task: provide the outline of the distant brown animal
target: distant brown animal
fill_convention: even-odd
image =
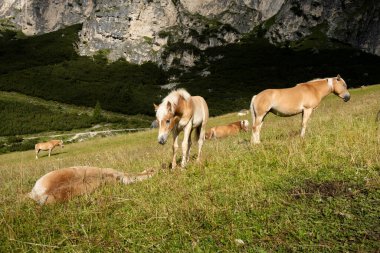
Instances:
[[[250,107],[252,119],[252,132],[251,143],[255,144],[260,143],[260,133],[264,118],[270,112],[271,112],[279,116],[291,116],[302,113],[302,122],[301,137],[304,137],[307,124],[307,122],[312,112],[319,104],[324,97],[332,93],[342,98],[345,102],[349,101],[350,97],[345,81],[338,75],[337,77],[331,78],[318,79],[303,83],[298,84],[292,88],[282,89],[267,89],[254,96],[251,101]]]
[[[243,131],[248,132],[249,122],[248,120],[240,120],[242,121],[237,121],[229,124],[227,125],[213,127],[206,132],[206,139],[219,138],[225,137],[236,134],[243,130]]]
[[[62,140],[51,140],[47,142],[39,143],[35,144],[35,149],[36,159],[38,159],[38,154],[40,151],[41,150],[45,151],[49,151],[49,157],[50,157],[52,150],[57,146],[61,146],[62,149],[64,147],[63,142]]]
[[[59,202],[66,201],[75,196],[82,195],[90,193],[103,184],[108,183],[120,182],[124,184],[129,184],[147,179],[153,176],[155,170],[148,170],[135,174],[127,174],[108,168],[102,168],[82,166],[75,166],[77,167],[64,168],[49,172],[37,180],[32,190],[28,196],[41,205]]]
[[[160,105],[154,105],[159,128],[158,135],[158,140],[159,144],[164,145],[168,138],[170,133],[173,132],[173,145],[172,168],[176,168],[176,155],[178,148],[178,136],[182,130],[184,134],[182,145],[182,156],[181,167],[185,167],[186,163],[189,161],[191,144],[191,135],[193,130],[195,130],[195,135],[198,142],[198,154],[197,161],[200,161],[201,151],[205,138],[206,126],[209,116],[208,106],[205,100],[199,96],[191,96],[185,89],[179,89],[173,91],[166,96]]]

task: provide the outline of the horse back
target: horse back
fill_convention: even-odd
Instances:
[[[93,167],[80,166],[78,167],[73,167],[56,170],[46,174],[37,181],[30,194],[31,198],[37,201],[41,204],[48,203],[53,203],[57,201],[62,201],[67,200],[75,196],[90,193],[102,184],[106,182],[116,182],[118,178],[122,177],[122,173],[116,171],[112,169],[104,169]]]

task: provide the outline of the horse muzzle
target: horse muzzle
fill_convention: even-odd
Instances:
[[[345,94],[343,98],[344,102],[348,102],[350,100],[350,96],[351,95],[347,94],[346,95]]]
[[[158,143],[162,145],[164,145],[166,143],[167,139],[167,135],[162,135],[164,136],[160,136],[158,139]]]

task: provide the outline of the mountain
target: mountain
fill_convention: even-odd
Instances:
[[[271,43],[281,47],[298,47],[297,43],[314,34],[318,34],[328,42],[342,42],[360,50],[373,54],[380,55],[380,2],[375,0],[354,1],[350,0],[270,0],[266,1],[258,0],[112,0],[70,0],[66,1],[48,0],[3,0],[0,4],[0,17],[4,26],[13,26],[28,35],[47,33],[73,24],[84,23],[79,35],[79,40],[76,44],[77,50],[81,55],[93,55],[101,51],[112,61],[122,58],[132,63],[155,62],[166,68],[177,65],[191,67],[197,64],[200,59],[201,52],[208,48],[236,43],[249,34],[260,30],[260,35],[268,39]],[[313,43],[309,46],[318,50],[320,46]]]

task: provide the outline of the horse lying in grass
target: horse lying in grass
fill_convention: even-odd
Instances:
[[[198,154],[197,161],[200,161],[201,151],[205,137],[205,128],[209,117],[209,113],[207,104],[203,98],[199,96],[191,96],[185,89],[179,89],[173,91],[166,96],[160,105],[154,105],[159,128],[158,135],[158,142],[162,145],[166,143],[170,132],[173,132],[173,147],[172,168],[176,168],[176,154],[178,147],[178,137],[180,132],[183,131],[184,135],[182,145],[182,159],[181,166],[184,167],[189,160],[190,149],[192,144],[191,139],[192,132],[195,128],[195,135],[198,142]]]
[[[229,124],[227,125],[213,127],[206,132],[206,139],[210,139],[214,138],[215,139],[225,137],[239,133],[241,131],[243,131],[248,132],[249,122],[248,120],[240,120],[242,121],[237,121]]]
[[[307,123],[312,112],[319,104],[324,97],[332,93],[342,98],[345,102],[349,101],[350,97],[345,81],[339,76],[332,78],[316,79],[305,83],[301,83],[291,88],[281,89],[267,89],[254,96],[251,101],[250,108],[252,119],[252,132],[251,143],[255,144],[260,143],[260,133],[264,118],[270,112],[271,112],[279,116],[291,116],[302,113],[302,120],[301,137],[304,137]]]
[[[63,142],[62,140],[51,140],[47,142],[39,143],[35,144],[35,149],[36,159],[38,159],[38,154],[40,151],[41,150],[45,151],[49,151],[49,158],[50,156],[52,151],[56,146],[60,146],[62,148],[64,147]]]
[[[28,196],[41,205],[59,202],[66,201],[75,196],[87,194],[92,192],[102,184],[120,182],[124,184],[129,184],[147,179],[154,175],[154,170],[148,170],[135,174],[127,174],[108,168],[102,168],[82,166],[75,166],[77,167],[64,168],[49,172],[37,180],[32,190]]]

